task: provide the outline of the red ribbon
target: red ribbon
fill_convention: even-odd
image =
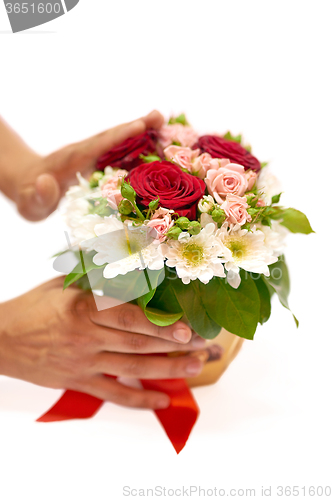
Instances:
[[[144,389],[157,391],[166,393],[170,398],[171,403],[168,408],[154,411],[175,449],[178,454],[184,447],[195,423],[199,414],[199,409],[187,384],[184,379],[171,379],[167,380],[140,380]],[[59,400],[44,414],[36,422],[50,422],[74,419],[78,419],[91,418],[99,409],[105,401],[87,394],[70,390],[66,390]]]

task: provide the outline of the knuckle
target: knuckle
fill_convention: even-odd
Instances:
[[[168,359],[168,361],[169,363],[167,371],[170,378],[176,378],[182,375],[183,370],[181,368],[178,359],[173,359],[172,358]]]
[[[165,338],[165,331],[164,327],[159,326],[154,324],[151,324],[150,327],[151,331],[151,335],[158,338]]]
[[[136,314],[134,309],[130,308],[121,308],[118,312],[118,316],[117,320],[119,325],[123,330],[127,330],[129,331],[133,330],[136,320]]]
[[[142,359],[137,357],[133,357],[129,362],[127,368],[127,370],[130,375],[130,376],[137,377],[144,377],[146,372],[145,365],[145,364]]]
[[[127,340],[127,344],[130,349],[135,351],[137,352],[141,352],[146,350],[148,342],[148,339],[143,336],[144,335],[137,334],[133,333],[135,334],[130,334]]]

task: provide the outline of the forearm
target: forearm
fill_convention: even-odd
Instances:
[[[10,126],[0,117],[0,189],[6,196],[14,201],[16,200],[17,192],[17,187],[25,169],[37,159],[39,155],[29,148]]]

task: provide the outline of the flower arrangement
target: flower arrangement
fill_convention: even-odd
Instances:
[[[277,294],[283,306],[288,308],[289,277],[283,253],[288,232],[310,234],[312,229],[306,216],[296,209],[283,207],[280,203],[281,191],[277,180],[265,163],[261,163],[252,154],[250,146],[244,146],[241,136],[232,136],[230,131],[223,135],[199,135],[187,122],[184,114],[172,119],[158,131],[149,130],[139,136],[129,139],[100,158],[90,179],[86,180],[78,173],[78,185],[71,187],[67,193],[64,214],[77,250],[78,264],[65,278],[64,288],[75,282],[83,288],[95,288],[100,294],[111,295],[134,301],[141,307],[149,320],[161,326],[172,324],[184,316],[200,336],[211,340],[223,329],[244,338],[253,339],[258,324],[269,320],[272,294]]]

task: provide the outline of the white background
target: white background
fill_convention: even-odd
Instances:
[[[122,498],[122,487],[145,488],[161,485],[170,488],[192,485],[225,488],[256,488],[259,498],[262,486],[272,486],[272,497],[277,499],[275,486],[332,485],[332,331],[332,154],[332,4],[328,1],[307,2],[151,1],[82,0],[70,13],[48,24],[25,33],[11,35],[4,7],[0,3],[0,114],[41,154],[158,108],[166,115],[185,111],[191,123],[201,131],[243,132],[259,160],[268,161],[285,188],[284,202],[306,212],[317,234],[290,236],[287,255],[292,281],[291,305],[301,324],[297,331],[290,314],[275,301],[270,322],[258,330],[254,342],[249,342],[217,385],[193,390],[202,411],[186,448],[177,456],[152,412],[123,409],[107,403],[93,420],[45,424],[33,423],[59,396],[60,392],[0,376],[0,500],[37,499],[88,499],[109,500]],[[22,220],[8,201],[0,196],[1,302],[19,294],[55,275],[49,257],[65,243],[57,214],[36,225]]]

